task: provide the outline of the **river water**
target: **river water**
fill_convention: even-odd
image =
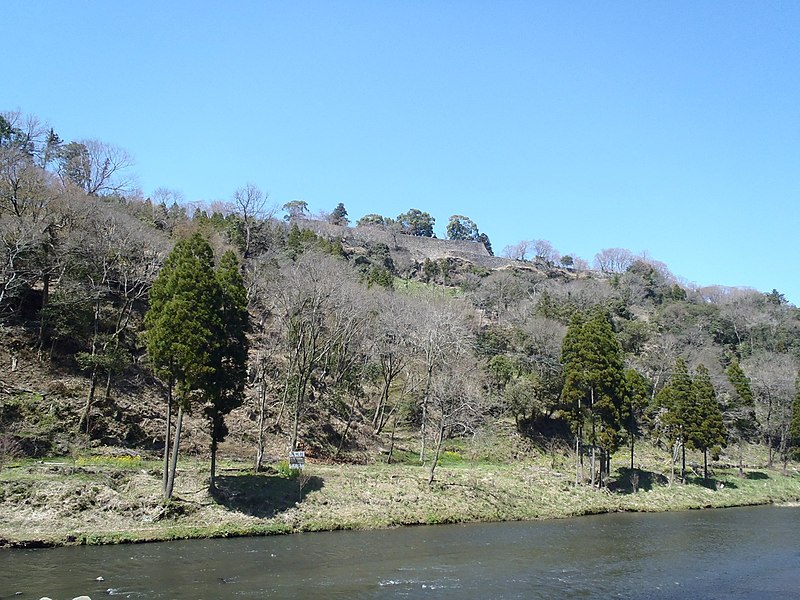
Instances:
[[[87,593],[94,600],[110,596],[141,599],[203,600],[265,598],[325,600],[335,598],[362,599],[407,598],[466,599],[610,598],[699,599],[800,598],[800,508],[756,507],[657,514],[614,514],[553,521],[416,527],[366,532],[339,532],[222,540],[196,540],[138,545],[0,551],[0,598],[38,599],[43,595],[59,600]]]

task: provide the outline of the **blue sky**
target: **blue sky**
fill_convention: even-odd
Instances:
[[[134,154],[139,183],[145,195],[162,186],[182,191],[188,201],[226,199],[249,181],[267,191],[275,204],[304,199],[313,211],[328,210],[343,201],[352,220],[370,212],[392,217],[415,207],[433,214],[441,238],[450,214],[468,215],[489,235],[496,252],[523,239],[548,239],[561,253],[573,253],[589,261],[604,247],[622,247],[664,261],[676,275],[699,285],[750,286],[762,291],[778,290],[800,305],[798,230],[800,214],[800,3],[794,1],[702,2],[662,1],[604,2],[467,1],[114,2],[10,0],[3,5],[6,75],[0,96],[1,110],[20,110],[49,122],[64,139],[94,138],[120,145]]]

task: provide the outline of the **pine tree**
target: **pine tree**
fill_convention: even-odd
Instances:
[[[702,451],[704,456],[704,478],[708,480],[708,468],[707,453],[710,448],[725,445],[725,429],[722,410],[717,400],[716,394],[707,369],[701,364],[697,367],[692,383],[692,405],[694,409],[691,415],[694,420],[686,424],[687,432],[687,441],[691,448]]]
[[[733,437],[737,443],[739,452],[739,475],[743,476],[743,449],[745,442],[755,439],[758,432],[758,425],[755,413],[754,396],[750,384],[749,378],[745,375],[738,362],[734,360],[725,372],[733,388],[734,392],[725,414],[728,425]]]
[[[247,307],[247,296],[237,257],[233,251],[227,251],[222,257],[216,271],[216,279],[220,289],[221,304],[220,309],[220,328],[213,358],[214,376],[208,381],[209,397],[203,411],[209,420],[211,439],[210,489],[215,489],[215,473],[217,446],[226,436],[228,431],[224,421],[225,416],[243,403],[247,372],[248,341],[246,335],[249,323]]]
[[[349,223],[348,214],[346,209],[343,203],[338,203],[332,212],[330,216],[330,222],[335,225],[347,226]]]
[[[149,297],[150,306],[145,318],[147,348],[150,361],[155,373],[168,379],[168,393],[164,461],[163,493],[166,499],[171,499],[178,456],[183,414],[192,409],[192,403],[207,395],[209,384],[215,373],[214,357],[217,352],[218,335],[221,328],[220,317],[220,288],[214,273],[213,253],[207,241],[200,234],[196,233],[177,243],[152,286]],[[173,393],[178,410],[171,460],[167,457],[170,440]]]
[[[601,449],[600,485],[604,485],[604,477],[609,471],[610,454],[618,447],[620,439],[620,410],[624,388],[622,350],[610,324],[608,314],[597,312],[585,319],[577,315],[570,324],[562,346],[565,382],[562,391],[562,399],[571,409],[573,430],[576,434],[576,446],[579,451],[581,434],[588,424],[588,440],[592,448],[591,484],[595,484],[596,448]]]

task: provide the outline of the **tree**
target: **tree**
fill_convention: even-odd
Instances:
[[[562,362],[564,366],[564,385],[562,391],[562,400],[569,408],[573,431],[576,436],[576,454],[581,455],[581,439],[588,420],[588,441],[591,446],[591,484],[595,485],[596,465],[596,448],[601,449],[600,485],[604,485],[604,477],[609,470],[610,455],[619,444],[620,410],[624,388],[622,352],[606,313],[596,311],[588,317],[576,313],[569,326],[562,345]],[[576,479],[578,474],[576,463]]]
[[[204,412],[209,421],[211,440],[210,488],[215,490],[215,471],[218,442],[223,441],[228,431],[224,421],[225,416],[244,402],[244,389],[247,377],[248,342],[246,334],[249,328],[249,320],[247,306],[247,294],[236,255],[230,250],[223,254],[215,273],[220,290],[220,329],[212,358],[214,371],[207,385],[210,392],[204,407]]]
[[[422,237],[433,237],[433,229],[435,220],[429,213],[413,208],[408,211],[397,216],[396,221],[400,228],[401,233]]]
[[[649,385],[644,376],[634,369],[628,368],[624,373],[625,392],[621,409],[621,422],[625,430],[630,446],[630,469],[634,470],[634,451],[636,438],[641,436],[645,410],[649,399]]]
[[[621,248],[608,248],[602,250],[595,255],[595,266],[601,271],[605,273],[622,273],[635,261],[635,257],[629,250]]]
[[[789,428],[789,448],[795,451],[800,447],[800,373],[799,371],[795,384],[795,394],[792,404],[790,425]]]
[[[754,397],[749,380],[741,368],[738,361],[733,360],[726,371],[727,378],[734,389],[727,407],[726,415],[731,433],[738,446],[739,456],[739,475],[743,476],[743,447],[745,442],[752,440],[757,436],[758,428],[756,418]]]
[[[282,208],[285,212],[284,220],[291,222],[304,219],[308,216],[308,206],[307,202],[300,200],[296,200],[285,203]]]
[[[453,240],[478,241],[479,233],[477,225],[470,218],[460,215],[452,215],[449,220],[446,230],[448,239]]]
[[[671,479],[674,479],[675,462],[680,451],[682,460],[681,480],[685,479],[685,451],[689,429],[689,424],[696,421],[692,414],[694,410],[692,399],[692,381],[683,357],[677,357],[671,376],[668,382],[657,394],[655,401],[657,412],[656,421],[658,433],[667,439],[671,448],[672,464],[672,470]]]
[[[87,214],[81,220],[81,225],[65,243],[64,251],[70,256],[66,272],[75,283],[81,287],[85,302],[91,305],[91,331],[88,351],[77,353],[76,358],[83,369],[89,372],[89,389],[85,406],[80,418],[78,430],[84,423],[88,434],[90,427],[89,419],[100,374],[105,374],[105,401],[109,401],[113,375],[121,371],[127,359],[122,342],[137,304],[145,298],[166,254],[165,243],[150,229],[119,206],[99,199],[85,197],[85,210]]]
[[[416,316],[415,308],[407,296],[391,293],[382,293],[377,296],[377,309],[375,317],[371,322],[370,348],[373,359],[378,364],[381,382],[379,394],[372,420],[373,429],[376,434],[380,433],[386,424],[398,409],[398,403],[389,406],[391,388],[395,381],[407,367],[411,358],[410,337],[408,333],[415,326]]]
[[[102,195],[123,194],[129,191],[132,186],[132,180],[126,171],[135,163],[128,152],[121,148],[98,140],[89,139],[71,142],[60,147],[58,157],[58,171],[63,181],[77,186],[89,195]]]
[[[300,423],[313,407],[310,401],[320,396],[314,394],[313,385],[315,379],[322,380],[327,375],[336,379],[336,373],[341,374],[343,364],[350,364],[353,355],[349,352],[354,340],[361,332],[369,314],[363,310],[360,299],[364,294],[355,284],[352,273],[339,261],[328,255],[306,252],[294,262],[285,265],[272,284],[270,291],[272,305],[269,309],[272,316],[277,319],[286,356],[286,375],[284,379],[284,400],[289,401],[292,408],[290,446],[293,451],[297,448]]]
[[[252,242],[253,234],[258,222],[268,216],[266,208],[266,202],[269,194],[265,194],[255,184],[249,183],[242,188],[237,189],[234,193],[234,202],[236,213],[239,218],[243,236],[243,247],[242,249],[244,258],[250,258],[252,251]]]
[[[776,451],[786,470],[791,451],[790,431],[793,412],[793,402],[796,392],[794,385],[798,370],[798,359],[784,353],[762,352],[743,361],[742,366],[747,373],[756,403],[757,419],[768,450],[768,466],[773,467]]]
[[[339,202],[330,215],[330,222],[335,225],[343,226],[347,226],[349,223],[348,214],[344,204]]]
[[[481,400],[482,396],[480,382],[474,370],[469,368],[468,356],[458,355],[467,349],[462,347],[457,349],[446,366],[436,373],[430,387],[432,425],[436,435],[435,449],[430,466],[428,484],[432,484],[445,439],[454,429],[459,428],[464,435],[473,431],[482,413]]]
[[[214,259],[211,247],[198,232],[176,243],[153,284],[149,297],[150,306],[145,316],[147,350],[152,367],[157,374],[167,378],[167,409],[165,443],[163,489],[165,500],[172,496],[184,412],[190,411],[193,403],[209,397],[211,381],[216,373],[215,358],[219,356],[219,334],[222,328],[220,316],[221,296],[219,285],[214,273]],[[170,440],[173,393],[178,409],[171,459],[167,457]]]
[[[502,256],[515,260],[525,261],[528,254],[532,247],[531,241],[523,240],[515,244],[506,246],[503,250]]]
[[[549,265],[553,265],[559,261],[560,256],[558,252],[548,240],[539,239],[533,241],[533,245],[535,256]]]
[[[708,463],[707,456],[708,450],[716,446],[725,446],[725,429],[722,411],[707,369],[702,363],[696,369],[692,384],[692,401],[695,407],[695,421],[687,424],[687,441],[692,448],[702,451],[704,458],[704,478],[708,480]]]
[[[391,218],[387,218],[377,214],[371,213],[364,216],[357,220],[356,225],[357,227],[366,226],[382,226],[389,225],[393,222]]]
[[[428,411],[434,376],[447,365],[451,357],[460,356],[467,337],[467,329],[463,313],[455,302],[429,297],[420,305],[417,314],[417,321],[409,333],[410,340],[424,383],[420,400],[420,462],[424,462],[427,442]]]
[[[480,233],[477,241],[481,242],[490,256],[494,256],[491,241],[486,233]]]

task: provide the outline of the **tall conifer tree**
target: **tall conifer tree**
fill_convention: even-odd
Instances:
[[[755,439],[758,432],[758,424],[756,419],[754,398],[749,379],[739,365],[738,361],[734,360],[726,370],[726,374],[734,390],[731,400],[727,408],[726,415],[730,430],[737,443],[739,452],[739,474],[743,476],[743,449],[745,442]]]
[[[707,454],[709,449],[715,446],[725,446],[725,426],[723,420],[723,414],[707,369],[702,363],[697,367],[692,383],[692,400],[693,410],[691,416],[694,420],[686,424],[687,430],[687,440],[691,447],[702,451],[704,456],[704,478],[708,480],[708,467]]]
[[[604,484],[604,477],[609,471],[608,461],[612,452],[618,447],[620,439],[620,410],[624,388],[622,353],[621,347],[613,331],[607,314],[597,311],[586,320],[575,316],[569,327],[562,346],[562,361],[564,365],[565,384],[562,390],[562,398],[571,408],[573,429],[578,437],[585,426],[592,451],[591,484],[595,483],[596,448],[601,449],[600,486]]]
[[[210,489],[215,489],[215,474],[217,447],[219,442],[223,441],[228,432],[223,418],[243,403],[247,372],[248,341],[246,335],[248,328],[247,296],[237,257],[233,251],[227,251],[222,257],[216,270],[216,279],[220,289],[220,329],[212,358],[214,372],[208,383],[209,392],[204,412],[209,421],[211,441]]]
[[[165,499],[170,499],[172,495],[179,448],[183,414],[191,409],[192,402],[203,398],[207,393],[209,382],[215,375],[214,357],[218,351],[218,337],[221,327],[220,313],[221,301],[220,288],[214,273],[213,252],[208,243],[198,232],[177,243],[152,286],[149,297],[150,307],[145,317],[146,335],[148,354],[154,371],[168,380],[168,394],[165,445],[163,490]],[[177,402],[178,411],[171,460],[167,458],[169,444],[173,398]]]
[[[672,475],[674,479],[674,466],[676,458],[675,450],[680,449],[682,462],[681,480],[685,479],[685,448],[689,429],[687,425],[695,420],[693,415],[694,409],[692,401],[692,383],[684,358],[677,357],[669,382],[659,392],[656,398],[656,403],[659,410],[659,429],[671,444],[672,448]]]

